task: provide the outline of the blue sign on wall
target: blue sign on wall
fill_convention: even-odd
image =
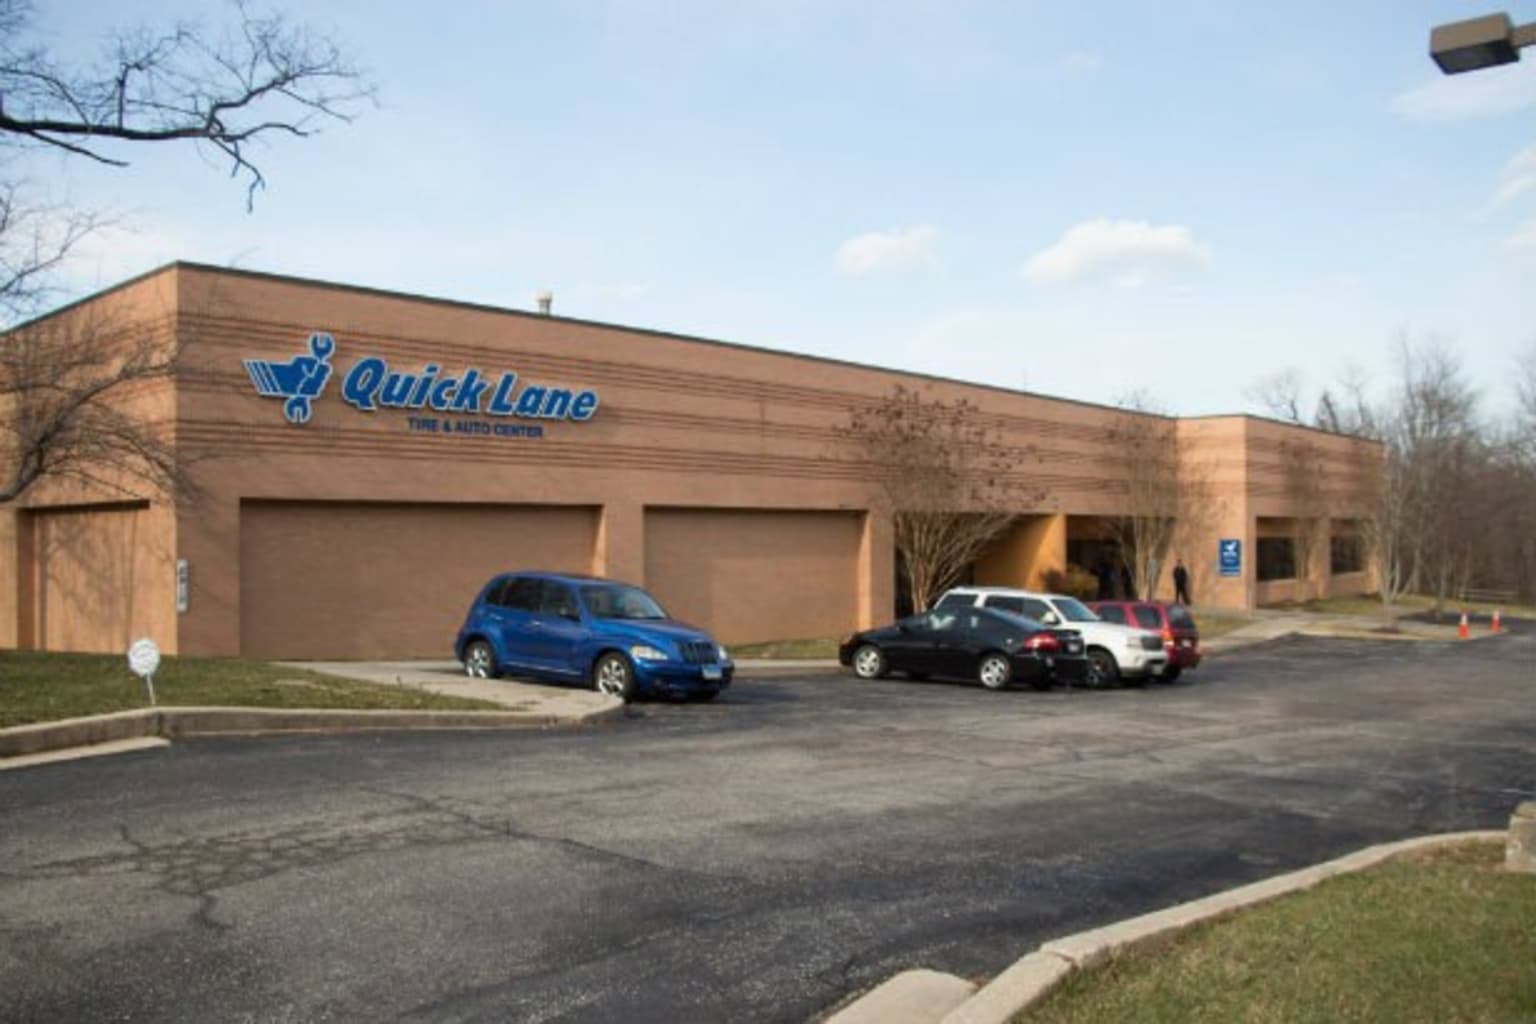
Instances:
[[[591,419],[599,406],[598,393],[519,381],[518,373],[507,371],[493,377],[472,366],[456,374],[432,363],[411,372],[395,371],[384,358],[369,355],[355,362],[342,377],[341,398],[355,409],[368,413],[383,408],[432,411],[466,415],[583,422]],[[320,398],[332,374],[331,359],[337,347],[332,335],[316,332],[308,340],[308,351],[285,362],[251,359],[244,361],[249,376],[259,395],[284,399],[284,417],[295,426],[310,421],[312,403]],[[528,436],[542,436],[541,427]]]
[[[1223,577],[1236,577],[1241,575],[1241,539],[1219,539],[1218,565],[1219,569],[1219,575]]]

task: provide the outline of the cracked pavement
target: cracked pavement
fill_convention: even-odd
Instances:
[[[134,754],[0,774],[0,1020],[803,1021],[904,967],[927,966],[967,976],[994,973],[1042,941],[1395,838],[1431,832],[1503,826],[1517,801],[1536,797],[1536,629],[1512,637],[1463,645],[1291,638],[1214,658],[1174,686],[1109,692],[989,693],[969,685],[848,679],[742,680],[715,705],[640,704],[626,721],[580,730],[207,739]]]

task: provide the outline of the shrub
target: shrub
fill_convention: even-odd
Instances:
[[[1043,574],[1043,581],[1046,589],[1051,592],[1068,595],[1084,600],[1095,600],[1098,593],[1098,581],[1090,572],[1075,564],[1068,564],[1066,570],[1050,569]]]

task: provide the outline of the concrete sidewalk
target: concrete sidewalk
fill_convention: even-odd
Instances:
[[[1458,640],[1457,630],[1454,624],[1434,624],[1400,617],[1389,626],[1387,620],[1381,616],[1318,613],[1301,611],[1264,609],[1251,612],[1254,621],[1227,634],[1200,642],[1204,653],[1218,653],[1291,635],[1361,639],[1441,642]],[[1484,630],[1472,632],[1472,639],[1496,635]],[[1196,608],[1194,615],[1198,624],[1200,613]]]
[[[458,661],[411,660],[355,662],[329,661],[281,662],[287,666],[358,681],[425,691],[442,695],[484,700],[512,710],[538,712],[558,718],[574,718],[613,706],[616,700],[575,684],[567,686],[510,679],[478,679],[467,676]]]

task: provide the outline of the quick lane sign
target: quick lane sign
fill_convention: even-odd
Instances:
[[[448,414],[583,422],[592,419],[599,405],[597,392],[524,382],[511,370],[492,376],[473,366],[453,373],[434,363],[411,372],[396,371],[382,356],[370,355],[357,360],[341,378],[341,398],[359,412],[373,412],[380,409],[430,410]],[[290,424],[303,425],[312,417],[312,403],[321,398],[333,373],[332,359],[337,348],[333,335],[316,332],[309,337],[307,349],[285,363],[250,358],[243,362],[258,395],[284,399],[284,415]],[[412,430],[418,423],[437,422],[412,417]],[[519,432],[526,436],[538,436],[539,432]]]

